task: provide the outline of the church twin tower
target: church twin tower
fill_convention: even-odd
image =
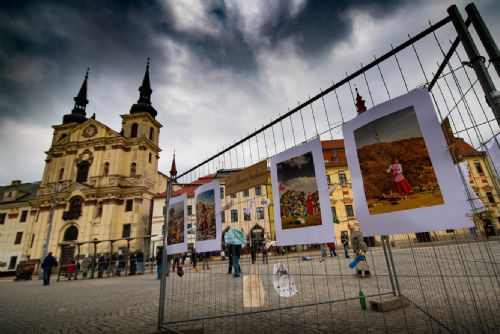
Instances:
[[[128,248],[145,250],[149,238],[140,238],[151,234],[151,224],[154,195],[164,191],[167,177],[158,171],[160,123],[155,119],[157,112],[151,103],[152,90],[150,85],[149,58],[142,84],[139,89],[139,99],[131,108],[129,113],[122,115],[122,129],[118,133],[96,120],[94,116],[87,118],[86,107],[88,103],[87,95],[88,69],[78,94],[74,99],[75,104],[70,114],[64,115],[62,124],[53,126],[54,130],[52,143],[47,155],[45,167],[40,187],[33,205],[38,213],[27,234],[33,241],[26,246],[25,253],[32,259],[40,259],[47,236],[49,220],[52,220],[52,230],[47,251],[51,251],[63,261],[87,253],[94,254],[94,246],[98,253],[116,252]],[[52,219],[50,219],[51,207],[56,203]]]

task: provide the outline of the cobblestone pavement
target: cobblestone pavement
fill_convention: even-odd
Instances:
[[[347,266],[348,260],[341,256],[320,262],[318,252],[308,253],[313,256],[313,261],[301,261],[297,254],[281,257],[270,257],[269,266],[258,261],[253,269],[261,279],[266,302],[258,308],[243,308],[243,279],[227,275],[227,263],[214,259],[210,262],[210,269],[196,273],[186,265],[184,276],[171,275],[168,279],[166,320],[173,323],[170,327],[181,331],[189,330],[201,333],[326,333],[336,332],[357,333],[429,333],[454,332],[498,332],[500,321],[497,316],[499,308],[499,268],[495,260],[500,254],[500,247],[498,241],[477,244],[393,249],[401,293],[411,301],[409,307],[384,313],[361,309],[358,298],[359,290],[363,291],[368,301],[393,292],[382,250],[376,248],[367,255],[372,277],[359,280]],[[0,333],[153,333],[156,329],[160,283],[152,273],[141,276],[55,282],[54,278],[49,286],[44,287],[39,280],[14,282],[10,279],[0,279]],[[283,262],[294,278],[299,292],[292,298],[279,298],[272,285],[272,267],[276,262]],[[243,275],[250,274],[252,270],[249,259],[245,257],[242,261]]]

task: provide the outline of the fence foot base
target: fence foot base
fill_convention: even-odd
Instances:
[[[371,308],[373,311],[382,312],[386,312],[401,308],[408,306],[408,302],[401,298],[402,297],[392,296],[385,296],[387,297],[383,297],[379,300],[370,300],[370,304]]]

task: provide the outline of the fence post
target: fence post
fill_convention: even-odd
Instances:
[[[477,8],[473,2],[465,7],[466,12],[471,20],[474,27],[496,71],[498,76],[500,77],[500,53],[497,46],[479,12]]]
[[[394,281],[396,288],[396,292],[397,296],[401,296],[401,292],[398,279],[395,265],[390,244],[389,237],[387,236],[386,240],[386,244],[390,261],[389,262],[391,265],[393,276]]]
[[[474,42],[456,5],[452,5],[447,10],[454,26],[463,45],[469,59],[470,63],[476,74],[483,90],[487,102],[493,112],[498,124],[500,125],[500,92],[496,91],[495,87],[484,64],[484,57],[481,57]]]
[[[381,238],[382,240],[382,244],[384,255],[386,262],[388,270],[389,276],[390,281],[394,297],[395,296],[397,296],[396,288],[395,286],[394,279],[390,263],[390,259],[389,259],[387,250],[386,241],[389,238],[385,235],[382,235]]]

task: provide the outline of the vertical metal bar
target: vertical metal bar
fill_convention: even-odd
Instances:
[[[487,53],[490,59],[494,66],[498,76],[500,76],[500,53],[497,46],[479,12],[477,8],[474,3],[471,3],[465,7],[465,9]]]
[[[167,235],[168,231],[167,226],[169,212],[168,207],[169,201],[171,196],[172,186],[174,179],[170,179],[167,183],[166,203],[165,205],[166,209],[164,221],[163,241],[162,254],[162,269],[160,289],[159,309],[158,314],[158,321],[157,328],[159,331],[164,323],[165,313],[165,300],[166,290],[167,256],[165,244],[165,240],[167,240]]]
[[[387,248],[386,243],[387,239],[388,239],[387,235],[383,235],[381,236],[382,242],[382,244],[384,255],[386,262],[389,275],[389,277],[393,293],[394,296],[397,296],[397,294],[393,276],[391,267],[390,260],[388,256]]]
[[[396,288],[396,290],[397,296],[401,296],[401,292],[397,275],[396,267],[395,266],[393,257],[390,243],[387,237],[387,244],[386,244],[388,252],[390,262],[392,269],[394,281]]]
[[[469,58],[471,64],[477,76],[485,94],[486,101],[487,101],[494,114],[498,124],[500,125],[500,92],[496,91],[494,84],[489,75],[484,64],[484,58],[481,57],[472,38],[456,5],[448,7],[448,12],[454,26]]]

